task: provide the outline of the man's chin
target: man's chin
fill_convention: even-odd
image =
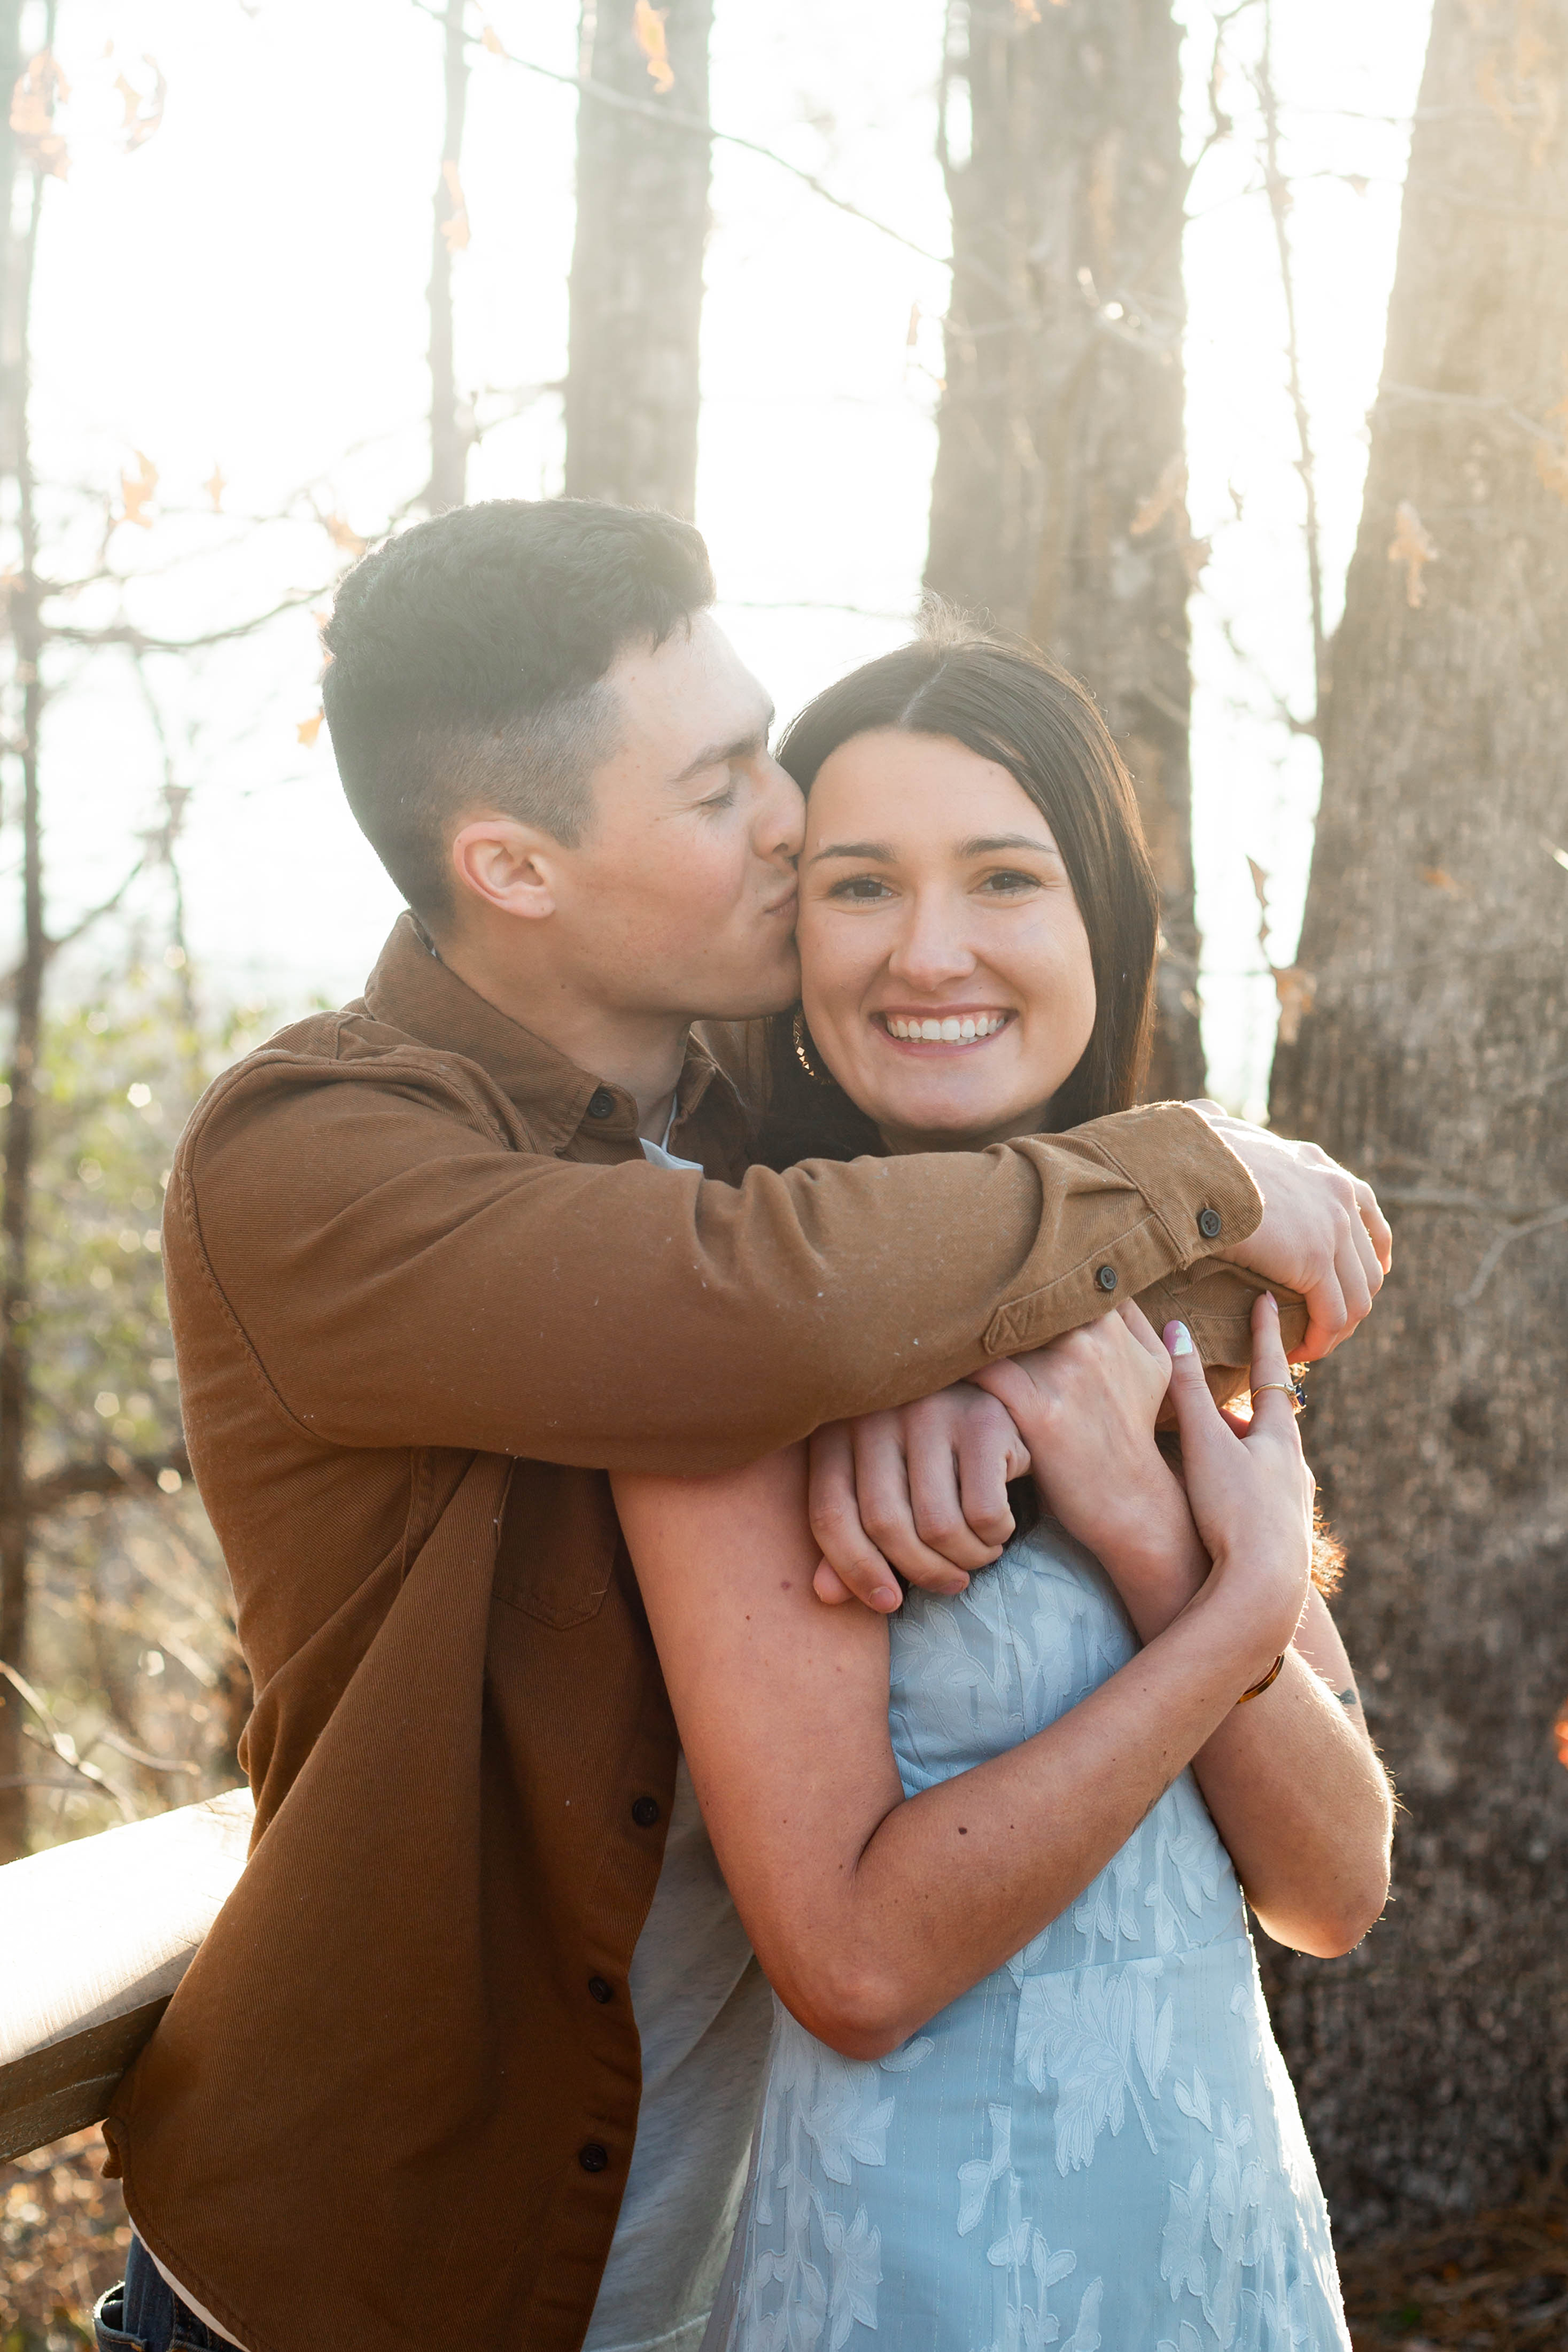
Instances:
[[[690,1017],[697,1020],[735,1023],[760,1019],[791,1010],[799,1001],[799,965],[794,956],[782,967],[774,961],[764,977],[752,973],[714,988],[710,1001]]]

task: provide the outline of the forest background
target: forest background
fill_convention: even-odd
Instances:
[[[1420,2244],[1410,2289],[1366,2288],[1388,2340],[1552,2345],[1568,2336],[1568,2251],[1552,2190],[1537,2189],[1568,2137],[1567,1787],[1552,1746],[1568,1667],[1557,1600],[1568,1544],[1564,1360],[1568,847],[1568,0],[878,0],[763,11],[731,0],[0,0],[0,169],[12,198],[0,291],[0,516],[7,616],[0,882],[11,903],[0,1289],[0,1853],[77,1837],[231,1784],[249,1695],[217,1554],[187,1475],[159,1268],[158,1213],[174,1139],[202,1085],[283,1017],[359,988],[397,903],[342,805],[320,718],[318,623],[343,568],[390,528],[464,498],[574,491],[693,511],[715,554],[721,621],[787,713],[829,677],[902,638],[926,586],[1053,646],[1100,697],[1137,780],[1166,900],[1155,1092],[1207,1092],[1321,1142],[1374,1179],[1397,1226],[1397,1276],[1366,1335],[1316,1380],[1308,1444],[1351,1564],[1340,1613],[1405,1804],[1391,1916],[1347,1962],[1262,1956],[1342,2245]],[[75,2343],[124,2224],[73,2145],[14,2169],[0,2218],[0,2344]],[[1508,2273],[1498,2334],[1469,2290]]]

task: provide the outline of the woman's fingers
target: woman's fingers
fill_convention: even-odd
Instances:
[[[1252,1430],[1282,1433],[1287,1428],[1294,1430],[1294,1408],[1289,1368],[1283,1345],[1278,1305],[1271,1292],[1264,1292],[1255,1304],[1252,1318],[1252,1360],[1251,1380],[1253,1394]]]
[[[1184,1457],[1192,1468],[1212,1454],[1216,1445],[1228,1445],[1233,1440],[1209,1390],[1201,1358],[1186,1325],[1177,1320],[1165,1325],[1162,1340],[1170,1360],[1170,1398],[1175,1408]]]

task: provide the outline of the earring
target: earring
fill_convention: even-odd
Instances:
[[[797,1006],[793,1020],[793,1040],[795,1055],[808,1078],[815,1084],[824,1087],[832,1086],[836,1081],[818,1071],[809,1057],[806,1048],[806,1032],[803,1009]]]

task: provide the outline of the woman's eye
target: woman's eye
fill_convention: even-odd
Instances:
[[[1012,894],[1038,887],[1038,877],[1016,870],[1004,869],[986,876],[982,885],[982,889],[995,894]]]
[[[721,790],[700,802],[697,805],[701,809],[717,812],[731,808],[734,803],[737,796],[736,784],[732,780]]]
[[[873,903],[889,894],[886,885],[877,877],[869,876],[847,877],[834,886],[828,896],[837,900],[861,904]]]

